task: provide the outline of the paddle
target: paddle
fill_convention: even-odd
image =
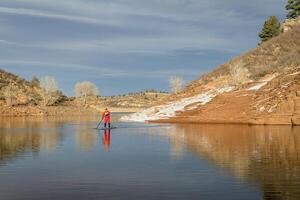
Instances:
[[[96,128],[97,129],[98,129],[103,120],[102,118],[101,120],[98,124]]]

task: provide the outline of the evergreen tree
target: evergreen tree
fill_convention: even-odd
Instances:
[[[300,0],[288,0],[288,2],[286,6],[287,11],[288,11],[287,15],[287,19],[294,19],[298,17],[299,15],[300,17]]]
[[[271,16],[264,24],[262,31],[259,34],[260,39],[261,37],[261,42],[264,42],[270,39],[279,35],[281,31],[281,24],[277,17],[275,16]]]

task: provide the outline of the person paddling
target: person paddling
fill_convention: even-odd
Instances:
[[[107,124],[109,129],[110,127],[110,112],[106,107],[105,110],[102,114],[102,120],[104,120],[104,126],[106,129]]]

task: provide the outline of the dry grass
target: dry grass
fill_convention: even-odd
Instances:
[[[32,86],[32,84],[28,81],[17,76],[0,69],[0,99],[7,99],[9,103],[12,98],[12,94],[8,94],[8,88],[12,86],[13,86],[14,89],[9,91],[11,92],[9,93],[13,93],[13,98],[16,99],[16,103],[13,104],[18,104],[22,103],[22,104],[26,103],[35,104],[39,101],[40,97],[38,93],[37,92],[38,89]]]
[[[241,67],[240,72],[245,75],[246,69],[248,74],[249,78],[255,80],[263,76],[268,73],[275,72],[283,72],[287,69],[295,68],[300,65],[300,26],[296,26],[291,30],[276,37],[262,44],[256,48],[231,60],[228,62],[219,66],[218,68],[207,74],[202,76],[197,80],[191,83],[187,89],[197,87],[207,83],[219,77],[229,76],[233,79],[228,81],[229,82],[235,81],[237,72],[232,72]]]

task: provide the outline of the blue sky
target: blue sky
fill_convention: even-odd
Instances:
[[[0,68],[13,72],[30,80],[33,75],[40,77],[47,75],[53,76],[57,79],[60,89],[68,95],[73,95],[73,86],[78,81],[88,80],[94,82],[99,88],[101,95],[111,95],[150,89],[168,90],[168,80],[170,76],[181,76],[188,81],[195,79],[233,57],[256,46],[258,39],[257,35],[267,17],[274,14],[283,20],[285,15],[285,0],[254,0],[250,1],[232,0],[221,1],[215,0],[73,0],[0,0]]]

